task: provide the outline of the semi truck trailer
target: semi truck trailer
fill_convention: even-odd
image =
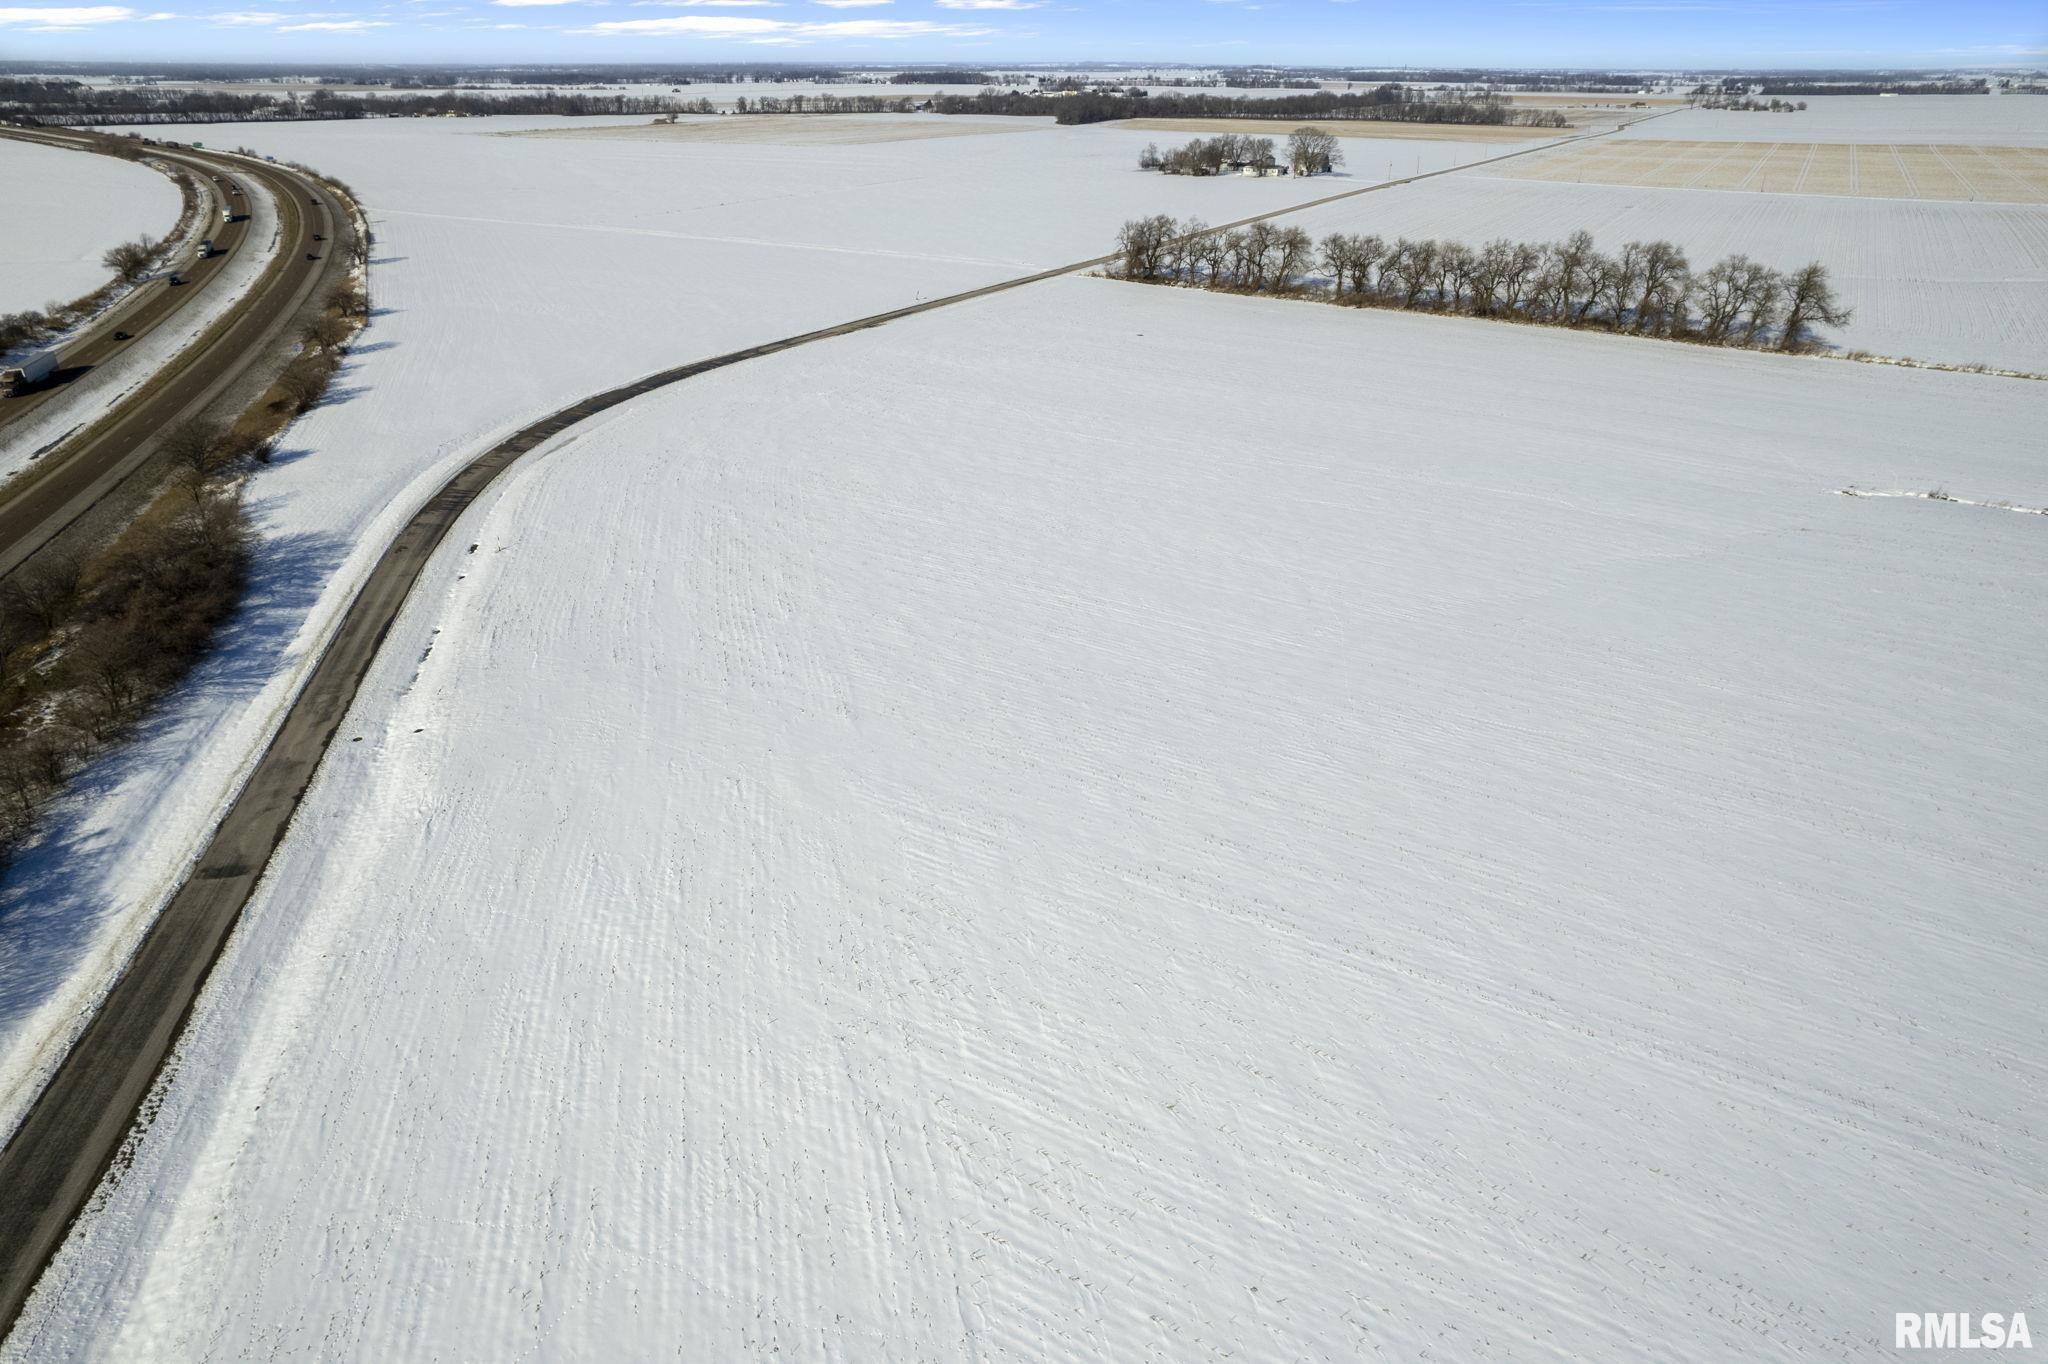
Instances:
[[[54,374],[57,367],[57,353],[53,350],[47,350],[27,357],[18,364],[0,370],[0,386],[12,392],[19,392],[42,382]]]

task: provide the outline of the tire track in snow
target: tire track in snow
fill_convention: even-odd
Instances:
[[[0,1156],[0,1331],[11,1331],[37,1281],[125,1144],[194,1008],[214,962],[265,872],[377,652],[434,551],[466,510],[512,465],[593,416],[653,391],[726,367],[1102,266],[1115,258],[1107,254],[678,366],[587,397],[524,426],[457,471],[398,532],[351,601],[289,709],[196,863],[148,929],[132,958]],[[1527,146],[1474,162],[1353,188],[1216,226],[1217,233],[1346,200],[1615,134],[1633,124]]]

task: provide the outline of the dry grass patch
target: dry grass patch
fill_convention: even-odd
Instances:
[[[1477,124],[1421,123],[1375,120],[1294,117],[1269,119],[1199,118],[1137,118],[1108,122],[1095,126],[1136,131],[1179,133],[1235,133],[1271,136],[1287,132],[1306,123],[1323,128],[1342,138],[1395,139],[1477,142],[1524,142],[1550,140],[1567,134],[1569,130]]]
[[[1499,175],[1564,182],[1933,200],[2048,203],[2048,148],[1947,145],[1703,142],[1635,138],[1579,145],[1494,170]]]

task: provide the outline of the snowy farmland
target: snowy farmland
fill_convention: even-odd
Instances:
[[[5,1359],[383,1357],[1586,1359],[1841,1359],[1871,1355],[1901,1304],[2034,1302],[2040,1265],[2027,1220],[2046,1168],[2042,919],[2048,518],[1956,503],[1837,496],[1850,484],[2048,505],[2048,386],[1068,279],[717,372],[598,419],[510,477],[427,574],[208,993],[133,1168],[72,1237]]]
[[[1159,210],[1225,220],[1344,189],[1331,181],[1169,179],[1134,169],[1146,135],[1042,126],[1038,131],[853,147],[747,146],[496,136],[500,132],[564,127],[567,120],[527,119],[216,125],[207,140],[307,162],[350,182],[365,199],[377,240],[371,284],[376,313],[328,402],[291,428],[282,457],[255,480],[250,499],[263,535],[253,602],[225,648],[138,746],[95,772],[46,838],[0,880],[0,1132],[11,1129],[190,858],[308,666],[334,616],[387,539],[450,469],[493,439],[564,403],[650,371],[1107,252],[1123,219]],[[1495,146],[1402,143],[1402,154],[1445,167],[1498,153]]]
[[[179,190],[168,178],[149,167],[112,158],[0,138],[0,276],[0,314],[44,308],[89,294],[113,278],[100,259],[108,248],[142,235],[161,237],[175,227],[181,204]]]
[[[1625,138],[1783,142],[1926,144],[1969,143],[2004,146],[2048,147],[2048,100],[2025,96],[1809,96],[1807,110],[1793,113],[1685,109],[1618,134]]]
[[[1502,168],[1488,167],[1304,212],[1296,221],[1317,236],[1333,231],[1377,233],[1387,238],[1444,236],[1476,246],[1494,237],[1556,241],[1583,227],[1607,250],[1631,240],[1669,239],[1685,249],[1697,267],[1738,251],[1781,270],[1821,259],[1855,315],[1847,326],[1825,329],[1829,340],[1840,347],[1946,363],[1980,363],[2048,373],[2048,206],[1870,200],[1845,197],[1549,183],[1511,178]]]

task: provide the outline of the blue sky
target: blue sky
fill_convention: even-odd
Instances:
[[[0,59],[231,59],[258,62],[943,61],[960,64],[1092,60],[1234,64],[1256,62],[1569,66],[2048,66],[2048,0],[1393,0],[205,0],[134,0],[133,5],[80,0],[0,0]]]

